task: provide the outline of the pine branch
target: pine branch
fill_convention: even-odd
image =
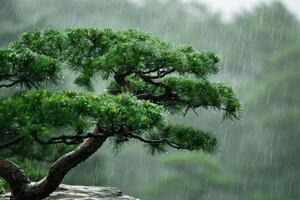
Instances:
[[[25,137],[23,136],[18,136],[16,137],[11,140],[4,143],[1,143],[0,145],[0,149],[7,148],[8,147],[16,144],[23,140]]]
[[[180,147],[180,146],[165,138],[160,139],[156,140],[153,140],[147,139],[133,133],[128,133],[127,135],[142,142],[152,145],[161,145],[166,144],[174,148],[179,150],[180,149],[184,149],[189,150],[186,148]]]
[[[87,133],[83,135],[75,134],[77,135],[63,135],[55,137],[50,138],[52,139],[47,140],[43,140],[39,138],[37,134],[33,134],[33,136],[34,140],[38,142],[39,144],[46,145],[58,144],[62,143],[68,145],[76,145],[81,143],[86,139],[91,138],[95,138],[102,137],[105,135],[109,136],[107,135],[109,134],[101,133]]]

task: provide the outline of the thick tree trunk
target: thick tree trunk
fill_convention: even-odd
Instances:
[[[55,162],[51,167],[47,176],[38,182],[31,185],[27,177],[23,171],[18,167],[14,164],[4,159],[0,159],[0,176],[4,178],[9,184],[12,190],[12,200],[39,200],[43,199],[47,197],[58,188],[64,177],[70,170],[80,163],[84,161],[97,151],[100,148],[107,138],[108,136],[105,135],[94,138],[89,138],[78,147],[74,150],[64,155]]]
[[[0,177],[4,178],[10,186],[12,193],[16,194],[20,193],[26,189],[30,182],[28,178],[24,172],[19,166],[4,158],[0,157]]]

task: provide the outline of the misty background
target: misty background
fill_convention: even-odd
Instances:
[[[222,114],[209,110],[199,109],[197,114],[189,112],[186,117],[169,115],[170,120],[213,132],[219,139],[219,149],[211,155],[198,152],[177,151],[170,149],[167,153],[152,155],[140,144],[133,142],[124,145],[118,153],[109,143],[95,155],[75,169],[65,178],[64,183],[83,185],[112,186],[121,189],[123,193],[146,200],[300,200],[300,87],[300,11],[300,1],[295,0],[275,1],[241,0],[237,1],[229,0],[204,0],[200,1],[184,0],[60,0],[0,0],[0,42],[1,46],[18,38],[19,34],[25,31],[51,27],[61,30],[68,28],[82,27],[111,28],[116,30],[132,28],[136,28],[153,33],[168,41],[185,44],[190,44],[199,50],[210,50],[216,52],[222,59],[220,74],[210,77],[214,81],[225,83],[235,89],[243,105],[242,121],[223,121]],[[73,74],[68,72],[61,85],[65,89],[81,90],[72,83]],[[94,84],[97,93],[104,93],[105,82],[95,79]],[[1,95],[8,92],[3,90]],[[43,170],[42,167],[35,170]]]

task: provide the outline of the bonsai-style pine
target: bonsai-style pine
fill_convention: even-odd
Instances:
[[[149,146],[152,152],[162,151],[167,147],[196,151],[212,152],[217,147],[217,139],[211,133],[189,127],[184,127],[168,123],[164,116],[166,112],[176,112],[185,115],[190,109],[195,110],[200,107],[224,111],[224,117],[238,118],[240,104],[232,89],[221,84],[209,82],[208,75],[217,73],[219,59],[213,52],[200,52],[189,46],[183,46],[168,43],[148,33],[134,30],[119,31],[90,29],[69,29],[63,32],[48,29],[39,31],[23,33],[19,40],[0,49],[0,88],[19,88],[14,95],[0,99],[0,175],[8,184],[12,193],[11,199],[18,200],[38,200],[49,196],[59,185],[67,173],[78,164],[84,161],[93,154],[109,139],[115,141],[118,145],[131,140],[137,140]],[[12,160],[27,155],[32,150],[32,159],[37,158],[47,160],[50,156],[49,149],[53,151],[69,146],[71,150],[53,162],[47,175],[39,181],[31,182],[25,172]],[[55,91],[42,89],[46,82],[57,83],[62,76],[65,67],[77,73],[75,83],[87,89],[87,92],[63,91]],[[96,94],[92,89],[98,86],[90,81],[98,77],[108,81],[108,86],[104,94]]]

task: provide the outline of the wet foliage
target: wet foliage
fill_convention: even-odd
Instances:
[[[29,52],[38,53],[39,58],[48,57],[71,66],[65,67],[56,86],[51,85],[51,81],[45,86],[53,90],[74,89],[81,91],[86,88],[94,93],[100,98],[103,91],[115,95],[128,91],[133,95],[146,97],[143,92],[153,92],[156,96],[165,93],[165,87],[150,84],[141,77],[131,74],[126,77],[127,87],[121,87],[114,79],[112,69],[119,71],[122,61],[131,66],[133,70],[145,71],[147,66],[158,65],[163,61],[170,66],[176,65],[178,72],[173,76],[167,76],[158,80],[162,84],[166,85],[179,92],[180,99],[191,102],[190,105],[173,101],[167,104],[163,101],[153,102],[168,109],[162,116],[168,121],[168,125],[178,124],[200,130],[202,140],[208,133],[211,143],[218,141],[218,148],[213,148],[216,153],[209,156],[198,153],[179,153],[167,147],[161,148],[149,148],[149,152],[165,152],[165,154],[152,157],[144,152],[142,146],[134,142],[125,143],[121,147],[119,142],[108,143],[102,151],[70,173],[65,182],[75,184],[96,185],[108,185],[121,188],[125,193],[145,199],[182,199],[229,200],[233,199],[252,200],[299,200],[300,192],[299,171],[300,163],[298,158],[299,124],[299,52],[300,30],[299,21],[286,6],[285,1],[261,4],[249,11],[242,10],[229,21],[224,22],[220,13],[211,13],[203,4],[193,3],[150,1],[142,3],[121,0],[105,1],[91,1],[84,3],[78,0],[53,1],[44,1],[42,5],[36,0],[26,0],[21,3],[17,1],[11,1],[9,9],[0,11],[4,17],[0,26],[5,27],[10,24],[9,28],[2,28],[0,34],[1,44],[17,40],[20,32],[37,29],[42,25],[42,31],[35,31],[22,35],[18,45],[29,46]],[[38,174],[43,174],[46,161],[36,163],[32,161],[42,157],[37,154],[42,150],[37,149],[30,155],[30,149],[23,145],[24,156],[15,158],[34,177]],[[214,105],[215,110],[225,110],[225,116],[231,118],[242,117],[242,122],[232,124],[203,107],[197,108],[199,104]],[[243,105],[243,115],[238,109],[233,112],[226,112],[239,107],[230,88],[222,86],[220,82],[232,85]],[[107,44],[101,44],[102,48],[93,45],[92,34],[106,35]],[[58,44],[67,44],[70,56],[62,57]],[[65,150],[57,144],[55,151],[48,149],[49,155],[61,155]],[[209,72],[203,68],[196,72],[193,66],[203,64],[211,67]],[[1,96],[10,95],[16,91],[4,89],[0,92]],[[153,129],[147,137],[157,139],[157,130]],[[198,89],[209,95],[205,96],[195,95]],[[114,156],[111,151],[112,144],[119,153]],[[138,28],[144,32],[123,31]],[[171,132],[168,137],[176,138],[178,134]],[[187,75],[187,70],[199,75]],[[73,84],[74,76],[80,88]],[[159,42],[154,34],[165,40]],[[8,34],[1,33],[7,30],[13,30]],[[136,56],[136,51],[140,51],[142,56]],[[30,168],[33,163],[38,170]],[[115,46],[113,41],[122,42]],[[125,38],[129,34],[134,37]],[[89,171],[88,175],[81,171]],[[65,31],[66,28],[76,28]],[[116,52],[120,55],[114,58]],[[167,51],[169,57],[164,56]],[[146,39],[147,43],[140,42]],[[70,57],[71,52],[75,57]],[[88,93],[84,95],[95,95]]]

